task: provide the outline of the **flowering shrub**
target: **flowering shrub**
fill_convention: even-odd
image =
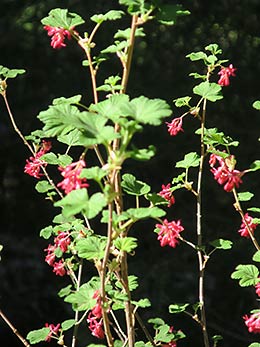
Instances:
[[[56,340],[59,345],[69,346],[66,330],[72,330],[71,347],[77,346],[78,326],[85,325],[94,337],[110,347],[147,347],[151,346],[176,347],[186,335],[157,317],[148,319],[149,329],[139,314],[139,310],[152,306],[148,298],[139,298],[134,291],[138,285],[138,277],[128,273],[128,263],[138,245],[138,239],[132,236],[132,226],[142,220],[153,219],[159,246],[175,248],[181,243],[192,248],[198,259],[197,279],[198,287],[198,298],[196,303],[174,303],[169,306],[169,314],[185,313],[200,326],[204,347],[215,346],[222,337],[217,335],[208,336],[204,281],[206,267],[209,259],[216,250],[228,250],[233,246],[231,241],[218,238],[206,244],[202,221],[203,211],[202,206],[204,174],[209,173],[226,193],[233,196],[235,209],[241,217],[240,235],[252,241],[257,251],[253,257],[253,261],[260,262],[260,248],[254,234],[260,220],[243,211],[242,202],[249,201],[252,195],[248,192],[237,192],[243,185],[242,176],[260,169],[260,161],[256,160],[249,168],[238,171],[232,149],[240,144],[216,128],[206,128],[208,102],[215,103],[223,98],[222,87],[230,85],[230,77],[236,75],[234,65],[224,66],[227,61],[221,58],[222,51],[217,44],[207,45],[204,51],[194,52],[187,56],[191,61],[203,63],[202,71],[189,74],[199,81],[193,88],[192,95],[174,99],[175,112],[178,116],[169,121],[165,120],[172,115],[171,107],[162,99],[150,99],[142,95],[134,98],[126,94],[135,40],[139,35],[144,35],[143,25],[150,20],[157,19],[160,23],[171,25],[177,16],[190,14],[180,6],[156,4],[133,0],[119,0],[124,10],[112,10],[104,14],[93,15],[90,19],[94,24],[90,34],[75,28],[86,23],[79,15],[60,8],[53,9],[42,21],[43,28],[51,38],[50,46],[55,49],[64,48],[73,38],[84,53],[83,65],[89,69],[92,85],[93,103],[85,105],[81,95],[55,98],[49,107],[37,116],[43,127],[26,136],[21,133],[15,122],[7,97],[7,80],[26,71],[0,66],[0,91],[15,130],[31,154],[25,165],[24,172],[37,179],[36,190],[50,200],[59,211],[52,224],[40,230],[40,236],[47,240],[52,240],[44,250],[46,263],[51,266],[55,275],[65,277],[69,284],[57,293],[66,303],[71,304],[71,317],[55,325],[47,323],[42,328],[29,332],[25,340],[14,328],[15,333],[26,346],[44,341]],[[124,170],[126,159],[149,161],[155,154],[154,146],[138,149],[132,144],[135,134],[142,131],[144,127],[164,124],[170,136],[178,136],[186,130],[183,121],[192,117],[198,124],[197,135],[200,151],[187,153],[175,166],[177,175],[158,192],[153,192],[152,187]],[[196,224],[192,230],[184,229],[185,221],[166,218],[173,205],[178,203],[176,196],[180,189],[185,189],[196,202]],[[93,56],[95,34],[106,21],[120,20],[126,13],[131,17],[131,27],[116,32],[114,43]],[[254,264],[238,265],[232,275],[232,279],[238,279],[241,286],[253,286],[259,297],[259,270]],[[110,53],[121,62],[121,70],[117,76],[108,76],[102,85],[98,85],[97,74]],[[241,318],[250,332],[259,333],[259,312],[255,310]],[[83,277],[83,269],[87,263],[95,272],[95,276],[88,278]],[[88,159],[89,150],[96,155],[98,164],[92,164]],[[50,165],[64,178],[50,177]],[[249,211],[259,214],[260,208],[252,207]],[[196,178],[196,182],[191,180],[191,171]],[[77,155],[71,150],[73,146],[77,148]],[[1,311],[2,317],[12,326]],[[259,102],[253,106],[260,109]],[[209,166],[205,163],[208,156]]]

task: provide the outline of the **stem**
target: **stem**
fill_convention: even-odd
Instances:
[[[105,332],[106,337],[108,344],[109,347],[113,347],[113,339],[110,328],[106,305],[106,296],[105,283],[106,275],[107,263],[109,258],[110,250],[112,239],[112,226],[113,214],[112,216],[113,210],[113,203],[109,203],[108,207],[109,213],[109,217],[107,235],[107,242],[104,256],[100,273],[101,287],[100,292],[101,290],[100,297],[101,295],[102,305],[102,309],[103,321]]]
[[[201,202],[202,194],[201,190],[202,182],[203,167],[205,154],[204,137],[205,126],[206,106],[206,98],[203,101],[203,106],[201,122],[201,135],[200,142],[201,152],[199,170],[198,174],[197,193],[197,239],[198,249],[197,253],[199,265],[199,298],[201,317],[201,323],[203,335],[204,345],[205,347],[209,347],[209,342],[206,323],[206,317],[204,297],[204,272],[206,263],[206,259],[204,259],[204,255],[202,251],[202,238],[201,215]]]
[[[135,316],[139,324],[147,338],[150,343],[155,347],[156,347],[156,345],[153,338],[152,337],[147,329],[138,313],[139,312],[135,312]]]
[[[0,311],[0,315],[2,318],[10,328],[12,331],[20,340],[24,345],[24,346],[28,347],[32,347],[31,346],[27,341],[26,339],[22,337],[20,333],[18,331],[12,324],[2,311],[1,309]]]
[[[79,326],[78,321],[79,323],[79,311],[76,311],[74,316],[75,322],[73,333],[72,341],[71,346],[74,347],[76,346],[77,339],[77,335]],[[83,264],[83,260],[81,260],[79,266],[77,280],[77,286],[76,290],[78,291],[81,283],[82,274]]]

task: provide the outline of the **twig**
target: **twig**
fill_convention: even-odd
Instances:
[[[20,340],[24,345],[24,346],[28,347],[32,347],[31,346],[23,336],[22,338],[22,336],[9,320],[6,316],[2,311],[1,309],[0,311],[0,315],[2,318],[10,328],[12,331]]]

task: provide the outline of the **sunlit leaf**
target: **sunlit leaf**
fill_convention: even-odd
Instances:
[[[198,95],[210,101],[214,102],[223,98],[223,97],[221,94],[221,86],[216,83],[211,83],[207,81],[203,81],[205,82],[202,82],[198,85],[193,88],[193,92]]]
[[[241,265],[241,264],[236,267],[236,271],[233,272],[231,276],[232,279],[238,279],[239,281],[240,286],[244,287],[247,286],[253,286],[257,284],[258,282],[259,272],[258,268],[254,265]]]
[[[45,327],[43,328],[29,332],[26,338],[30,343],[31,344],[35,344],[45,340],[48,335],[50,331],[50,329],[49,327]]]
[[[42,25],[47,25],[52,27],[56,27],[63,28],[67,30],[69,30],[72,28],[85,22],[79,15],[75,13],[69,13],[67,9],[55,8],[57,9],[52,9],[49,13],[49,15],[41,20]]]

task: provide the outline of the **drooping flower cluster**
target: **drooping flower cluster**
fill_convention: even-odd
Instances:
[[[257,224],[253,223],[253,219],[247,212],[244,216],[244,220],[243,220],[239,230],[238,231],[242,237],[244,237],[249,238],[250,236],[248,229],[248,227],[249,227],[252,234],[253,234],[257,226]]]
[[[48,26],[50,25],[47,25],[43,27],[47,32],[48,36],[51,36],[51,46],[55,49],[59,49],[63,47],[66,47],[66,45],[64,42],[66,37],[69,39],[71,39],[71,32],[63,28]]]
[[[162,190],[157,194],[159,195],[168,201],[168,207],[172,206],[175,202],[175,199],[173,195],[172,196],[171,188],[171,184],[169,183],[166,185],[162,185]]]
[[[52,337],[53,337],[53,335],[57,337],[58,336],[58,332],[60,328],[60,324],[59,322],[56,326],[53,324],[45,323],[45,327],[47,327],[51,330],[50,331],[45,339],[45,341],[50,342]]]
[[[230,76],[237,76],[235,75],[236,67],[235,69],[231,63],[228,67],[221,67],[221,69],[218,73],[219,76],[220,74],[220,77],[218,81],[218,84],[222,86],[228,86],[230,83],[230,79],[229,81]]]
[[[47,164],[45,161],[40,159],[41,157],[51,149],[51,143],[52,142],[43,140],[41,146],[39,150],[35,155],[34,157],[32,156],[28,159],[26,160],[26,164],[24,168],[24,172],[38,179],[44,175],[39,171],[41,171],[41,167],[45,167]]]
[[[258,297],[260,297],[260,282],[256,284],[255,287],[255,291]]]
[[[168,131],[171,136],[176,136],[179,132],[184,131],[182,128],[182,117],[178,117],[180,118],[175,118],[169,123],[170,122],[166,122],[167,128],[168,126]]]
[[[243,316],[244,322],[245,320],[245,324],[247,327],[249,332],[252,333],[260,333],[260,312],[256,312],[258,313],[254,313],[249,316],[247,315]]]
[[[234,170],[234,163],[235,161],[234,156],[230,155],[229,157],[225,158],[222,157],[214,154],[211,154],[210,158],[209,163],[211,167],[211,172],[213,173],[214,177],[214,178],[220,185],[224,185],[224,190],[228,192],[232,191],[235,186],[237,189],[242,182],[241,177],[242,177],[244,173],[238,170]],[[214,167],[217,165],[218,163],[218,167]]]
[[[47,248],[48,249],[43,250],[47,252],[45,259],[45,260],[49,265],[53,267],[53,271],[56,275],[63,276],[67,273],[65,266],[65,263],[63,259],[58,260],[60,261],[55,261],[56,259],[55,250],[59,247],[62,252],[65,253],[68,249],[69,244],[71,243],[70,236],[69,232],[63,232],[59,231],[57,236],[54,240],[54,245],[49,244]]]
[[[175,221],[170,222],[169,223],[167,219],[163,219],[163,224],[156,224],[156,228],[160,229],[159,230],[158,236],[157,238],[160,242],[161,247],[168,245],[171,247],[175,248],[179,242],[178,237],[179,239],[180,231],[181,233],[184,229],[181,225],[181,221],[179,220],[175,222]]]
[[[103,328],[102,315],[101,299],[99,293],[98,289],[95,293],[94,292],[93,298],[97,300],[96,304],[93,309],[89,312],[88,316],[87,321],[89,324],[89,326],[88,326],[93,336],[98,337],[96,338],[102,339],[105,337]]]
[[[70,164],[64,168],[62,167],[58,167],[61,172],[61,174],[64,178],[61,182],[57,184],[57,186],[62,188],[65,192],[67,194],[74,190],[86,187],[86,188],[90,186],[89,185],[86,180],[85,178],[81,178],[79,177],[83,168],[86,166],[84,160],[78,160],[80,161],[76,162]]]

